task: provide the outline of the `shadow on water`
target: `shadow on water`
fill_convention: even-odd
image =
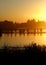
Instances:
[[[0,37],[2,37],[2,31],[0,31]]]
[[[0,31],[0,37],[2,37],[2,34],[5,34],[8,36],[11,35],[11,38],[13,34],[15,34],[16,37],[18,34],[20,35],[19,36],[23,35],[23,36],[27,35],[28,36],[31,34],[33,34],[35,37],[36,34],[42,36],[43,33],[11,33],[7,32],[6,34],[6,32],[2,33],[2,31]]]
[[[0,37],[2,37],[2,33],[0,33]]]
[[[25,33],[19,33],[20,37],[21,35],[25,36]]]

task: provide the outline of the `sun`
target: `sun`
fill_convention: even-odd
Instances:
[[[46,19],[46,14],[45,15],[44,13],[43,18]]]
[[[42,18],[45,22],[46,20],[46,12],[45,14],[43,14]]]

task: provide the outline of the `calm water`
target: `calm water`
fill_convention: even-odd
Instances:
[[[2,36],[0,38],[0,47],[3,47],[4,45],[13,46],[20,46],[29,45],[33,42],[34,42],[41,45],[46,45],[46,34],[34,34],[36,35],[32,34],[24,34],[26,35],[22,34],[21,35],[19,34],[16,35],[15,33],[11,34],[2,34]]]

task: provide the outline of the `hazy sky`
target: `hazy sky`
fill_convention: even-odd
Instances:
[[[39,18],[39,20],[43,20],[46,21],[46,0],[0,0],[0,20],[10,20],[20,22],[24,22],[28,20],[26,19],[30,19],[34,18],[38,20]]]

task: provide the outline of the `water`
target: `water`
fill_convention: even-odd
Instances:
[[[46,45],[46,34],[34,34],[36,35],[32,34],[24,34],[26,35],[23,34],[19,35],[21,34],[17,34],[13,33],[14,34],[2,34],[2,36],[0,38],[0,47],[2,47],[6,45],[8,46],[12,46],[16,47],[17,46],[22,46],[20,47],[27,45],[25,46],[30,45],[32,44],[30,43],[34,43],[33,42],[38,44],[36,45]]]

